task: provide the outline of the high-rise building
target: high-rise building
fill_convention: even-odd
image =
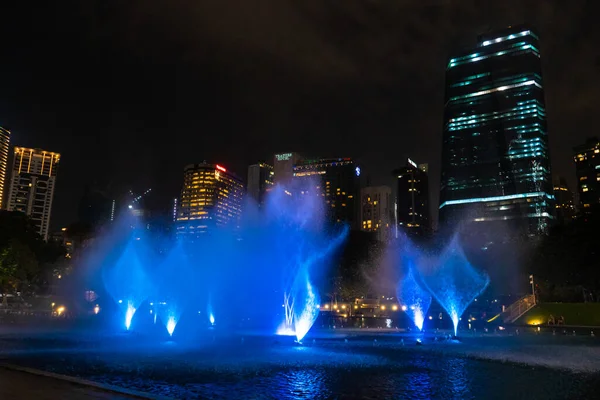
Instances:
[[[391,222],[392,214],[392,201],[391,188],[387,186],[372,186],[361,189],[361,206],[360,210],[361,216],[361,224],[360,229],[367,232],[374,232],[378,241],[386,241],[390,239],[393,226]]]
[[[546,115],[538,36],[531,28],[512,27],[505,30],[481,36],[475,47],[454,55],[447,63],[440,203],[440,225],[445,226],[473,222],[489,231],[500,225],[508,225],[516,232],[535,234],[546,233],[553,216],[554,200],[549,157]]]
[[[352,229],[360,230],[360,214],[358,197],[360,193],[360,176],[361,170],[350,157],[333,159],[301,160],[294,168],[294,177],[302,189],[302,194],[314,194],[323,198],[328,215],[332,222],[348,223]]]
[[[265,201],[267,193],[272,189],[274,172],[272,166],[265,163],[257,163],[259,164],[250,165],[248,168],[247,195],[255,201],[259,205],[263,205]]]
[[[581,212],[586,213],[594,206],[600,204],[600,140],[596,137],[588,139],[585,143],[574,148],[575,155],[574,158],[578,183],[578,190]]]
[[[406,166],[394,171],[393,173],[397,181],[396,206],[396,223],[398,229],[410,234],[421,234],[430,231],[431,227],[429,204],[429,193],[428,164],[422,164],[418,165],[408,158]]]
[[[575,211],[573,193],[569,190],[565,177],[558,177],[554,179],[555,210],[556,209],[555,215],[558,224],[564,225],[572,221],[575,216]]]
[[[54,191],[58,166],[60,159],[60,154],[38,149],[15,147],[11,183],[8,202],[8,211],[21,211],[29,216],[34,223],[43,239],[47,240],[48,236]]]
[[[274,184],[287,185],[291,183],[294,176],[294,166],[303,159],[298,153],[290,152],[288,153],[283,153],[275,154],[274,158],[273,169],[274,174],[273,179]]]
[[[9,146],[10,140],[10,131],[0,127],[0,209],[2,209],[4,205],[4,197],[6,185],[6,182],[8,179],[6,175],[8,167]]]
[[[177,208],[177,234],[193,239],[215,227],[229,227],[236,228],[241,217],[242,199],[244,188],[242,180],[222,166],[215,164],[202,163],[189,165],[184,168],[184,182]]]

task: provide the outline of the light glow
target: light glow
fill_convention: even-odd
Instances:
[[[227,172],[227,170],[223,167],[219,165],[216,165],[216,168],[221,171],[223,172]]]
[[[170,316],[167,322],[166,327],[168,332],[170,336],[172,336],[175,329],[177,323],[176,322],[174,317],[172,316]]]
[[[136,311],[136,309],[133,305],[131,301],[129,301],[128,304],[125,316],[125,326],[128,331],[130,328],[132,319]]]
[[[533,193],[527,193],[511,195],[476,198],[465,199],[455,200],[451,200],[443,202],[439,207],[440,209],[444,207],[449,205],[464,204],[484,202],[488,202],[508,200],[523,198],[540,197],[546,197],[551,200],[554,199],[554,196],[543,192],[535,192]]]

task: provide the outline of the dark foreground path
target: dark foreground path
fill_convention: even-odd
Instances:
[[[55,400],[59,399],[72,400],[86,399],[99,400],[113,399],[122,400],[134,398],[110,392],[65,381],[58,379],[7,369],[0,367],[0,399],[13,400]]]

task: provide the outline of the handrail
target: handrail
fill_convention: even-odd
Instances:
[[[512,323],[518,319],[537,304],[536,298],[534,294],[530,294],[523,297],[512,304],[504,311],[504,318],[503,318],[505,322]]]

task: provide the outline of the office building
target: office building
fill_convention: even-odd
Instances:
[[[8,210],[22,212],[29,216],[35,225],[40,235],[44,240],[48,239],[49,228],[56,177],[60,158],[60,154],[37,149],[15,147],[11,182],[8,203]]]
[[[4,208],[4,198],[5,194],[6,184],[8,180],[7,174],[8,164],[9,149],[10,139],[10,131],[0,127],[0,209]]]
[[[515,27],[480,37],[475,48],[455,54],[447,63],[440,203],[440,226],[467,225],[471,230],[480,227],[491,233],[495,228],[509,227],[512,233],[545,234],[553,218],[554,200],[549,157],[546,115],[538,36],[531,28]]]
[[[242,180],[222,166],[215,164],[202,163],[189,165],[184,168],[184,181],[180,199],[177,206],[177,235],[193,239],[207,232],[212,228],[218,228],[227,227],[233,229],[237,228],[241,216],[242,200],[244,188]]]
[[[557,224],[564,225],[572,221],[575,216],[575,211],[573,194],[568,187],[565,177],[558,177],[554,179],[554,185],[555,207],[556,211],[555,213]]]
[[[372,186],[361,189],[361,204],[360,208],[361,218],[361,223],[360,230],[368,232],[375,232],[376,239],[384,242],[390,239],[393,226],[391,222],[393,211],[391,188],[387,186]]]
[[[346,223],[353,229],[360,230],[360,214],[358,197],[360,193],[360,176],[361,170],[351,158],[337,158],[333,159],[301,160],[294,168],[294,178],[299,185],[293,188],[302,187],[301,194],[315,195],[323,197],[328,216],[332,222]]]
[[[410,234],[421,234],[429,232],[431,229],[429,198],[428,164],[422,164],[418,165],[410,159],[408,159],[405,167],[395,170],[393,173],[396,179],[396,208],[395,212],[396,218],[396,226],[399,231],[403,231]]]
[[[272,189],[274,183],[273,180],[274,174],[273,167],[265,163],[257,163],[259,164],[250,165],[248,168],[247,195],[252,199],[261,207],[265,202],[267,193]]]
[[[294,174],[294,166],[303,159],[298,153],[290,152],[288,153],[283,153],[275,154],[274,158],[273,169],[274,174],[273,179],[274,184],[285,185],[291,184]]]
[[[600,140],[596,137],[588,139],[585,143],[574,148],[575,153],[574,158],[576,170],[580,209],[584,214],[589,212],[591,208],[595,207],[596,205],[600,204]]]

